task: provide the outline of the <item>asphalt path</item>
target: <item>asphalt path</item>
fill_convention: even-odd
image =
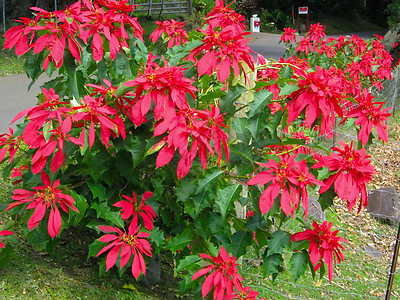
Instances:
[[[18,113],[24,109],[32,107],[36,105],[36,97],[40,92],[40,86],[46,81],[47,77],[44,73],[31,88],[29,91],[28,88],[30,81],[25,74],[12,76],[0,77],[0,134],[6,132],[8,133],[8,128],[12,120]],[[262,33],[253,33],[248,36],[251,38],[249,45],[252,50],[263,55],[266,59],[279,59],[284,54],[285,50],[284,46],[279,43],[280,38],[280,34]],[[358,35],[361,37],[366,38],[372,37],[373,33],[366,33]],[[10,126],[15,129],[15,123]]]

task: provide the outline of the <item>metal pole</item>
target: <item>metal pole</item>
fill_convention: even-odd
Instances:
[[[3,32],[6,32],[6,26],[5,11],[5,0],[2,0],[2,10],[3,26]]]
[[[400,242],[400,222],[399,225],[398,232],[397,234],[395,247],[393,257],[391,268],[388,281],[387,292],[385,298],[385,300],[389,300],[391,296],[392,287],[394,278],[394,274],[395,274],[398,257],[400,245],[399,240]]]
[[[54,0],[54,5],[55,9],[53,10],[57,11],[57,0]]]

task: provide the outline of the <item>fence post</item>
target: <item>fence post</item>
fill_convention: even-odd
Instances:
[[[193,0],[188,0],[188,14],[191,16],[193,12],[192,1]]]
[[[3,31],[5,34],[6,30],[6,26],[5,11],[5,0],[0,0],[0,2],[2,5],[2,10],[3,26]]]
[[[395,84],[392,101],[392,115],[395,116],[396,105],[397,103],[398,92],[399,76],[399,66],[396,67],[395,80]]]
[[[398,257],[400,245],[399,240],[400,242],[400,222],[399,224],[395,246],[391,268],[389,276],[387,290],[385,298],[385,300],[389,300],[391,296],[392,287],[394,278],[394,274],[395,274]]]

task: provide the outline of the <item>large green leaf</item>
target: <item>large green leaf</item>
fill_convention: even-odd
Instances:
[[[155,227],[151,230],[149,238],[152,241],[156,244],[157,248],[159,248],[165,244],[165,239],[163,231],[162,231],[157,227]]]
[[[201,211],[205,208],[210,206],[210,193],[206,192],[202,192],[200,193],[195,195],[191,197],[190,201],[185,202],[185,212],[187,212],[193,219],[197,219]]]
[[[267,128],[267,121],[266,123],[267,115],[265,114],[261,114],[249,119],[249,123],[247,127],[246,127],[251,133],[252,137],[256,140],[260,139],[262,131]]]
[[[296,85],[288,83],[285,83],[283,87],[280,88],[280,92],[279,95],[282,96],[290,95],[290,94],[299,89],[300,88]]]
[[[119,139],[115,144],[115,148],[117,151],[125,150],[131,153],[132,156],[133,168],[136,168],[144,158],[146,151],[146,146],[147,144],[145,140],[141,137],[137,135],[133,136],[128,136],[125,140]]]
[[[187,256],[183,259],[179,261],[176,270],[176,272],[179,272],[183,270],[187,270],[188,268],[196,263],[201,260],[200,256],[196,255],[189,255],[191,256]]]
[[[252,233],[248,231],[238,231],[233,234],[232,239],[232,243],[230,248],[231,252],[234,257],[238,258],[243,255],[247,252],[246,247],[250,245],[252,242]]]
[[[247,118],[234,118],[232,124],[236,134],[236,138],[240,141],[246,145],[248,145],[251,137],[251,135],[247,127],[249,122]]]
[[[261,90],[253,93],[254,97],[253,101],[249,103],[250,109],[249,113],[249,117],[251,118],[265,110],[265,108],[269,103],[273,96],[273,93],[267,90]]]
[[[187,227],[183,232],[175,236],[170,239],[167,245],[168,250],[169,249],[174,253],[178,250],[180,250],[187,246],[188,244],[192,242],[193,238],[193,232],[191,227]]]
[[[76,193],[76,192],[72,190],[69,192],[75,201],[74,204],[75,206],[78,210],[78,212],[72,211],[74,210],[69,210],[68,217],[69,215],[69,222],[73,225],[78,225],[83,217],[84,217],[87,209],[88,209],[88,205],[86,200],[83,196]]]
[[[303,251],[299,252],[294,252],[289,262],[289,270],[295,281],[297,281],[300,276],[302,276],[305,272],[307,268],[308,264],[308,255],[306,251]]]
[[[107,196],[106,189],[100,182],[94,182],[90,181],[86,183],[88,184],[90,190],[91,190],[93,197],[93,198],[97,198],[101,201],[105,201],[107,200]]]
[[[334,186],[332,185],[327,191],[321,194],[320,195],[318,201],[320,204],[323,211],[324,211],[328,208],[333,205],[333,200],[336,196],[336,194],[334,190]]]
[[[216,203],[220,209],[223,219],[225,219],[227,213],[235,200],[238,199],[241,190],[241,186],[237,184],[233,184],[218,190],[217,195]]]
[[[121,217],[120,213],[116,211],[111,211],[109,205],[105,202],[93,202],[91,206],[91,208],[95,210],[97,214],[97,217],[105,220],[112,224],[112,225],[120,227],[124,227],[124,222]]]
[[[198,182],[198,186],[196,192],[196,194],[200,192],[207,186],[211,184],[214,184],[216,180],[218,180],[224,172],[222,170],[218,169],[209,169],[211,170],[207,170],[207,172],[204,177],[200,178]]]
[[[246,88],[240,85],[235,85],[237,86],[230,87],[226,95],[221,97],[220,100],[220,106],[219,106],[221,113],[225,113],[228,114],[224,117],[230,118],[228,117],[232,116],[236,109],[234,105],[235,101],[246,91]]]
[[[281,254],[276,253],[263,258],[263,262],[261,266],[263,271],[264,276],[267,277],[270,275],[275,275],[279,273],[281,269],[281,266],[283,262],[283,259]]]
[[[100,251],[102,249],[108,244],[97,240],[95,241],[89,245],[88,258],[96,256]]]
[[[271,238],[268,243],[268,255],[271,255],[276,253],[281,254],[285,248],[288,248],[291,239],[289,234],[283,231],[277,230],[272,234]]]

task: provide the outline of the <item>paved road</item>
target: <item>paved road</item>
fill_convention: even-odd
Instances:
[[[40,90],[39,86],[44,83],[45,76],[43,76],[33,85],[28,92],[28,88],[30,81],[25,74],[4,77],[0,77],[0,134],[8,131],[9,124],[16,115],[18,113],[24,109],[35,106],[37,101],[36,97]],[[11,127],[15,129],[15,123]]]

